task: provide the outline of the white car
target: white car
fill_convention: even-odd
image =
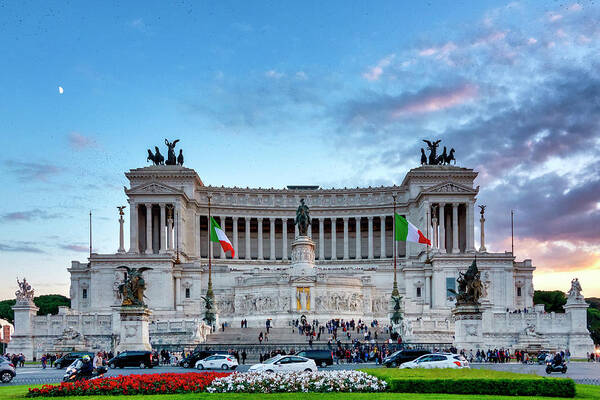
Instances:
[[[258,364],[252,365],[249,370],[251,372],[271,372],[269,373],[278,372],[317,372],[317,367],[314,360],[303,357],[291,355],[278,355]]]
[[[435,368],[451,368],[455,369],[466,368],[470,368],[469,363],[462,355],[447,353],[434,353],[432,354],[427,354],[419,357],[412,361],[401,364],[399,368],[403,369],[422,368],[430,369]]]
[[[224,369],[222,370],[234,369],[238,367],[238,361],[234,356],[226,354],[216,354],[203,359],[196,362],[195,368],[200,370],[205,369]]]

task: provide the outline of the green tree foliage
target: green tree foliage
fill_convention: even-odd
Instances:
[[[70,307],[70,299],[61,295],[51,294],[53,295],[42,295],[34,298],[34,304],[39,308],[38,315],[57,314],[59,306],[66,306]],[[14,300],[8,300],[0,301],[0,318],[5,319],[12,323],[14,319],[14,313],[11,307],[17,302]]]
[[[546,312],[556,312],[563,313],[564,309],[563,307],[566,303],[567,300],[564,292],[556,290],[554,291],[540,291],[536,290],[534,293],[534,297],[533,300],[534,304],[544,304]]]
[[[591,304],[587,311],[587,319],[588,329],[595,344],[600,344],[600,308],[598,307],[600,304],[593,302],[594,298],[586,299],[586,301]],[[595,300],[599,300],[596,297]]]

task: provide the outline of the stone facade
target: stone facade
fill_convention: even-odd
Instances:
[[[393,196],[397,197],[396,212],[403,215],[432,240],[431,248],[421,244],[397,242],[399,291],[403,297],[404,339],[412,342],[451,343],[455,340],[454,300],[447,289],[454,289],[459,271],[464,271],[476,256],[486,290],[484,301],[486,307],[481,320],[480,347],[518,347],[520,335],[528,324],[534,323],[537,332],[550,338],[557,346],[568,347],[573,338],[589,337],[579,308],[568,308],[565,314],[558,315],[533,312],[532,260],[517,262],[511,252],[495,253],[474,249],[474,208],[479,188],[472,185],[478,173],[471,169],[453,166],[424,166],[410,170],[399,186],[333,189],[298,187],[283,189],[207,187],[193,169],[160,165],[130,170],[125,174],[131,184],[125,190],[129,205],[129,244],[122,237],[114,239],[118,246],[114,254],[92,254],[88,263],[73,262],[70,268],[72,309],[60,318],[75,317],[84,337],[103,331],[103,344],[113,342],[121,328],[115,309],[119,304],[117,287],[124,277],[118,266],[154,268],[145,273],[147,304],[152,313],[149,329],[151,342],[165,344],[192,339],[204,312],[203,296],[208,282],[208,254],[212,252],[212,278],[219,321],[238,327],[241,319],[247,319],[249,326],[264,326],[265,318],[272,318],[275,326],[282,326],[302,315],[322,321],[333,318],[388,321],[393,275]],[[210,243],[208,235],[208,196],[211,196],[211,214],[220,224],[235,248],[235,256],[223,253],[218,243]],[[301,198],[310,208],[312,222],[306,238],[299,238],[292,219]],[[54,317],[33,317],[35,341],[58,334],[51,326]],[[527,314],[512,314],[505,311],[525,308],[532,310]]]

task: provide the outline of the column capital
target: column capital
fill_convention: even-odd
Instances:
[[[262,223],[263,219],[262,217],[258,217],[256,218],[259,223]]]
[[[349,217],[345,216],[346,217],[342,217],[344,222],[347,222],[349,219]]]
[[[458,207],[461,203],[457,202],[452,202],[452,206],[454,207]]]
[[[166,208],[166,206],[167,204],[163,202],[159,203],[160,208],[162,209]]]
[[[238,221],[239,217],[238,216],[234,216],[232,217],[234,221]]]
[[[441,207],[445,206],[447,204],[444,202],[438,202],[438,205]]]
[[[362,217],[363,216],[356,216],[358,217],[354,217],[356,221],[360,221]]]
[[[384,221],[387,217],[386,215],[380,215],[379,218]]]
[[[152,204],[154,203],[144,203],[145,207],[152,207]]]
[[[372,216],[367,216],[368,220],[371,221],[372,221],[374,217]]]

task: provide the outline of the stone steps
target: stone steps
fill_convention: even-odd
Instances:
[[[261,332],[266,333],[266,328],[234,328],[228,327],[224,331],[218,330],[208,336],[205,344],[259,344],[258,336]],[[285,343],[290,344],[296,343],[303,344],[308,342],[308,337],[304,335],[299,335],[296,328],[293,333],[290,326],[285,328],[270,328],[270,332],[268,335],[268,340],[263,340],[263,344]],[[349,340],[346,333],[338,330],[338,338],[344,342],[356,339],[364,341],[364,333],[351,332],[351,336]],[[315,336],[313,339],[314,343],[326,343],[331,336],[325,331],[321,336],[320,341],[317,341]],[[370,328],[371,334],[374,335],[374,328]],[[381,332],[378,330],[378,336],[381,337]]]

